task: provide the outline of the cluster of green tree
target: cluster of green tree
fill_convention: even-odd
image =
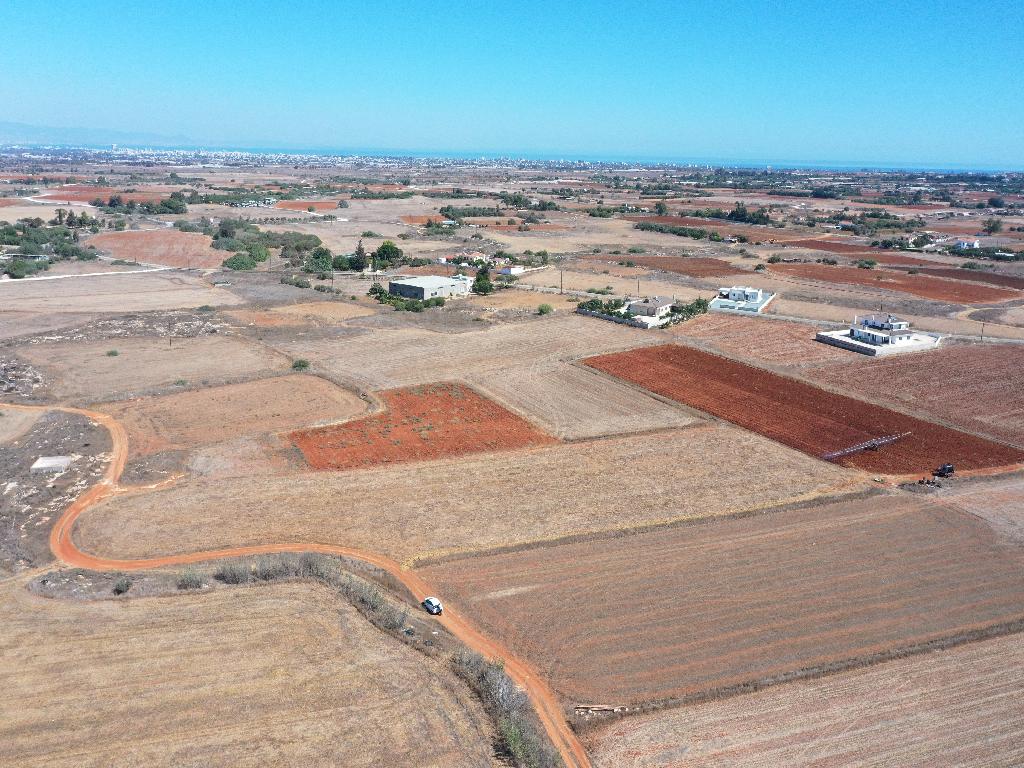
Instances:
[[[985,247],[971,250],[971,254],[972,258],[988,260],[999,262],[1017,262],[1024,261],[1024,250],[1015,252],[1005,251],[992,247]],[[950,248],[948,252],[953,253],[954,248]]]
[[[898,216],[882,209],[872,209],[855,215],[845,214],[840,221],[843,229],[858,235],[869,236],[884,230],[910,232],[925,226],[925,221],[919,218],[902,219]]]
[[[302,266],[309,252],[323,243],[318,236],[294,231],[278,232],[260,230],[258,226],[247,221],[236,219],[224,219],[211,233],[214,248],[244,254],[242,258],[231,262],[240,266],[228,268],[252,269],[256,263],[268,260],[271,248],[279,248],[281,259],[294,267]],[[252,267],[247,266],[250,260],[254,263]]]
[[[448,205],[440,208],[439,211],[441,215],[448,219],[458,221],[468,217],[484,217],[499,216],[501,211],[496,207],[488,207],[466,206],[460,207]]]
[[[921,248],[932,243],[933,239],[930,235],[922,233],[910,239],[904,238],[888,238],[872,241],[871,246],[886,249],[899,249],[901,250]]]
[[[458,199],[468,199],[484,197],[484,193],[480,192],[466,191],[459,188],[455,188],[450,191],[426,191],[422,193],[424,197],[433,198]]]
[[[635,229],[646,231],[652,231],[700,240],[707,239],[713,242],[719,242],[723,239],[717,231],[690,227],[670,225],[653,222],[637,222],[634,226]]]
[[[78,244],[78,233],[65,225],[49,225],[40,218],[20,219],[14,226],[5,222],[0,223],[0,245],[11,246],[18,248],[16,256],[4,265],[3,272],[16,280],[39,271],[48,269],[51,263],[64,260],[92,261],[98,258],[97,250],[91,246],[84,248]]]
[[[587,300],[577,303],[577,308],[586,311],[612,315],[621,315],[625,302],[620,299],[613,299],[606,301],[596,298]]]
[[[672,304],[671,311],[672,320],[676,322],[680,322],[688,320],[698,315],[707,313],[709,308],[709,300],[698,297],[697,299],[685,304]]]
[[[415,194],[413,191],[389,192],[377,192],[366,190],[356,190],[351,193],[353,199],[379,200],[400,199],[405,199],[410,198]]]
[[[131,214],[137,212],[147,214],[187,214],[186,198],[183,192],[172,192],[169,198],[154,202],[144,202],[138,203],[133,200],[125,200],[118,194],[112,195],[105,201],[101,198],[97,198],[91,201],[92,205],[107,213]]]
[[[50,225],[60,226],[62,225],[71,229],[93,227],[95,226],[97,232],[99,221],[95,217],[91,217],[84,211],[76,215],[73,210],[66,211],[58,207],[55,217],[49,221]]]
[[[856,262],[856,267],[863,269],[872,269],[879,263],[873,259],[861,259]]]
[[[728,212],[720,208],[707,208],[695,210],[690,214],[695,217],[721,219],[742,223],[765,225],[769,225],[773,223],[766,208],[762,207],[751,213],[743,202],[737,202],[732,210]]]
[[[445,299],[441,297],[434,297],[426,300],[410,299],[390,294],[381,284],[374,283],[368,291],[368,295],[376,299],[379,303],[390,305],[397,311],[405,311],[420,312],[431,307],[441,307],[445,305]]]
[[[854,202],[861,203],[898,206],[903,205],[914,205],[924,202],[925,196],[922,190],[918,189],[909,194],[897,192],[890,192],[877,197],[868,198],[862,197],[854,198]]]
[[[490,271],[488,266],[485,264],[479,267],[473,283],[471,289],[475,294],[486,295],[491,293],[496,289],[490,278]]]
[[[554,201],[538,199],[536,204],[532,203],[529,197],[520,192],[500,192],[499,197],[503,205],[510,208],[529,208],[539,211],[543,211],[558,210],[558,206]]]

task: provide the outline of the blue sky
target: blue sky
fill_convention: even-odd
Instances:
[[[560,157],[700,158],[774,162],[916,164],[1024,168],[1024,16],[1018,3],[993,1],[793,2],[476,2],[161,2],[56,4],[27,0],[0,1],[0,120],[185,136],[203,145],[519,153]]]

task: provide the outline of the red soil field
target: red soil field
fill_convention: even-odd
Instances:
[[[1024,462],[1024,451],[918,419],[860,400],[833,393],[810,384],[687,347],[667,345],[587,358],[585,364],[639,385],[657,393],[729,421],[816,457],[876,438],[910,432],[909,436],[873,451],[863,451],[837,459],[837,463],[869,471],[890,474],[926,473],[948,461],[965,470],[1004,466]]]
[[[387,409],[383,413],[343,424],[294,432],[289,436],[314,469],[340,470],[457,456],[473,453],[515,449],[558,442],[524,420],[460,383],[439,383],[392,390],[381,393]]]
[[[869,391],[879,382],[886,382],[885,398],[931,418],[935,418],[972,432],[1024,446],[1024,345],[963,344],[944,347],[928,353],[881,358],[859,357],[842,365],[822,365],[807,369],[804,374],[810,379],[849,392]]]
[[[919,274],[914,275],[886,270],[816,264],[791,264],[781,263],[769,266],[769,271],[778,274],[832,283],[863,286],[909,294],[932,300],[960,304],[992,303],[1018,297],[1017,291],[932,277]]]
[[[912,267],[921,266],[925,266],[935,263],[923,259],[894,253],[888,250],[879,250],[877,251],[872,251],[870,256],[864,257],[876,260],[880,264],[887,265],[908,266]]]
[[[219,266],[231,254],[211,248],[211,237],[200,233],[184,233],[171,228],[159,230],[112,232],[102,233],[91,238],[87,243],[110,253],[114,258],[173,267],[206,268]]]
[[[338,208],[337,200],[281,200],[276,203],[275,207],[281,209],[299,211],[307,211],[311,206],[315,211],[333,210]]]
[[[877,258],[878,250],[867,245],[836,240],[802,239],[787,241],[789,246],[822,251],[845,255],[854,255],[871,254],[872,258]]]
[[[714,258],[685,257],[631,256],[626,257],[637,265],[653,269],[658,269],[698,278],[705,277],[718,277],[739,274],[744,272],[726,261]]]
[[[145,191],[126,192],[110,187],[104,187],[89,185],[68,185],[63,187],[44,190],[38,197],[48,199],[56,203],[63,202],[81,202],[88,203],[97,198],[107,199],[113,195],[119,195],[124,201],[147,202],[156,202],[169,196],[170,192],[152,189]]]
[[[426,215],[404,215],[399,218],[403,223],[420,226],[424,225],[431,221],[439,223],[447,219],[447,217],[439,213],[438,214]]]
[[[422,568],[421,573],[452,603],[536,666],[562,696],[578,704],[619,704],[676,699],[739,684],[772,682],[774,677],[842,662],[865,663],[871,656],[1024,617],[1024,565],[1020,552],[1004,545],[984,521],[919,497],[885,495],[738,518],[720,519],[631,535],[464,558]],[[671,508],[673,490],[665,488],[666,512]]]
[[[5,207],[11,207],[24,204],[24,201],[18,198],[0,198],[0,208]]]
[[[930,268],[922,270],[922,274],[971,282],[977,282],[1020,290],[1024,290],[1024,277],[987,271],[956,268]]]

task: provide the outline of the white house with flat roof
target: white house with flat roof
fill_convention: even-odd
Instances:
[[[745,286],[720,287],[718,294],[709,304],[709,310],[746,313],[761,313],[777,295],[758,288]]]
[[[397,277],[388,283],[388,292],[393,295],[411,299],[425,300],[438,297],[446,298],[457,298],[466,296],[470,293],[471,279],[461,274],[449,277],[431,276]]]
[[[915,351],[923,351],[938,347],[941,341],[941,336],[916,332],[910,329],[910,323],[891,314],[857,315],[848,330],[824,331],[817,334],[816,339],[828,344],[872,356],[882,356]]]

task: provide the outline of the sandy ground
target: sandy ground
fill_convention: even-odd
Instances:
[[[912,768],[953,765],[975,768],[1024,764],[1024,637],[1017,634],[805,682],[795,683],[697,706],[679,708],[618,721],[591,738],[591,754],[598,768],[726,768],[783,767],[897,765]]]
[[[19,355],[43,371],[47,380],[52,382],[51,393],[58,398],[92,402],[143,394],[176,386],[179,380],[193,386],[221,383],[254,376],[259,373],[286,368],[290,363],[285,357],[247,340],[218,335],[208,335],[192,338],[128,338],[82,343],[77,342],[33,345],[19,348]],[[118,351],[116,356],[107,355],[111,351]]]
[[[352,765],[490,766],[492,732],[477,702],[442,666],[372,628],[355,610],[324,588],[306,584],[262,586],[159,598],[75,602],[31,596],[18,581],[0,583],[0,675],[6,694],[0,701],[0,763],[22,766],[254,766],[311,764]]]
[[[146,311],[196,307],[204,305],[229,306],[242,303],[240,299],[225,290],[214,288],[196,277],[171,271],[71,278],[55,280],[20,280],[0,281],[0,305],[6,310],[61,312],[70,310],[81,313]]]
[[[283,316],[332,323],[375,314],[379,311],[376,307],[347,301],[343,302],[311,302],[280,306],[272,309],[271,313]]]
[[[39,418],[40,412],[7,410],[0,410],[0,445],[17,439],[28,432]]]
[[[200,268],[219,267],[229,253],[211,248],[211,237],[200,233],[187,233],[172,229],[99,233],[86,242],[102,251],[107,252],[115,259],[184,268]]]
[[[193,481],[145,496],[113,498],[90,512],[80,521],[76,537],[84,551],[119,557],[141,557],[252,543],[314,541],[362,547],[403,560],[419,556],[496,547],[601,530],[614,530],[683,518],[723,514],[864,485],[862,475],[805,456],[740,429],[716,426],[427,462],[391,468],[335,473],[320,472],[278,477]],[[772,472],[751,484],[748,468],[771,466]],[[467,491],[472,478],[489,478]]]
[[[303,375],[288,375],[242,383],[183,392],[176,394],[96,405],[96,410],[111,414],[123,424],[128,432],[131,455],[138,456],[164,450],[188,449],[262,433],[275,432],[347,420],[367,411],[369,405],[354,394],[320,378]]]

